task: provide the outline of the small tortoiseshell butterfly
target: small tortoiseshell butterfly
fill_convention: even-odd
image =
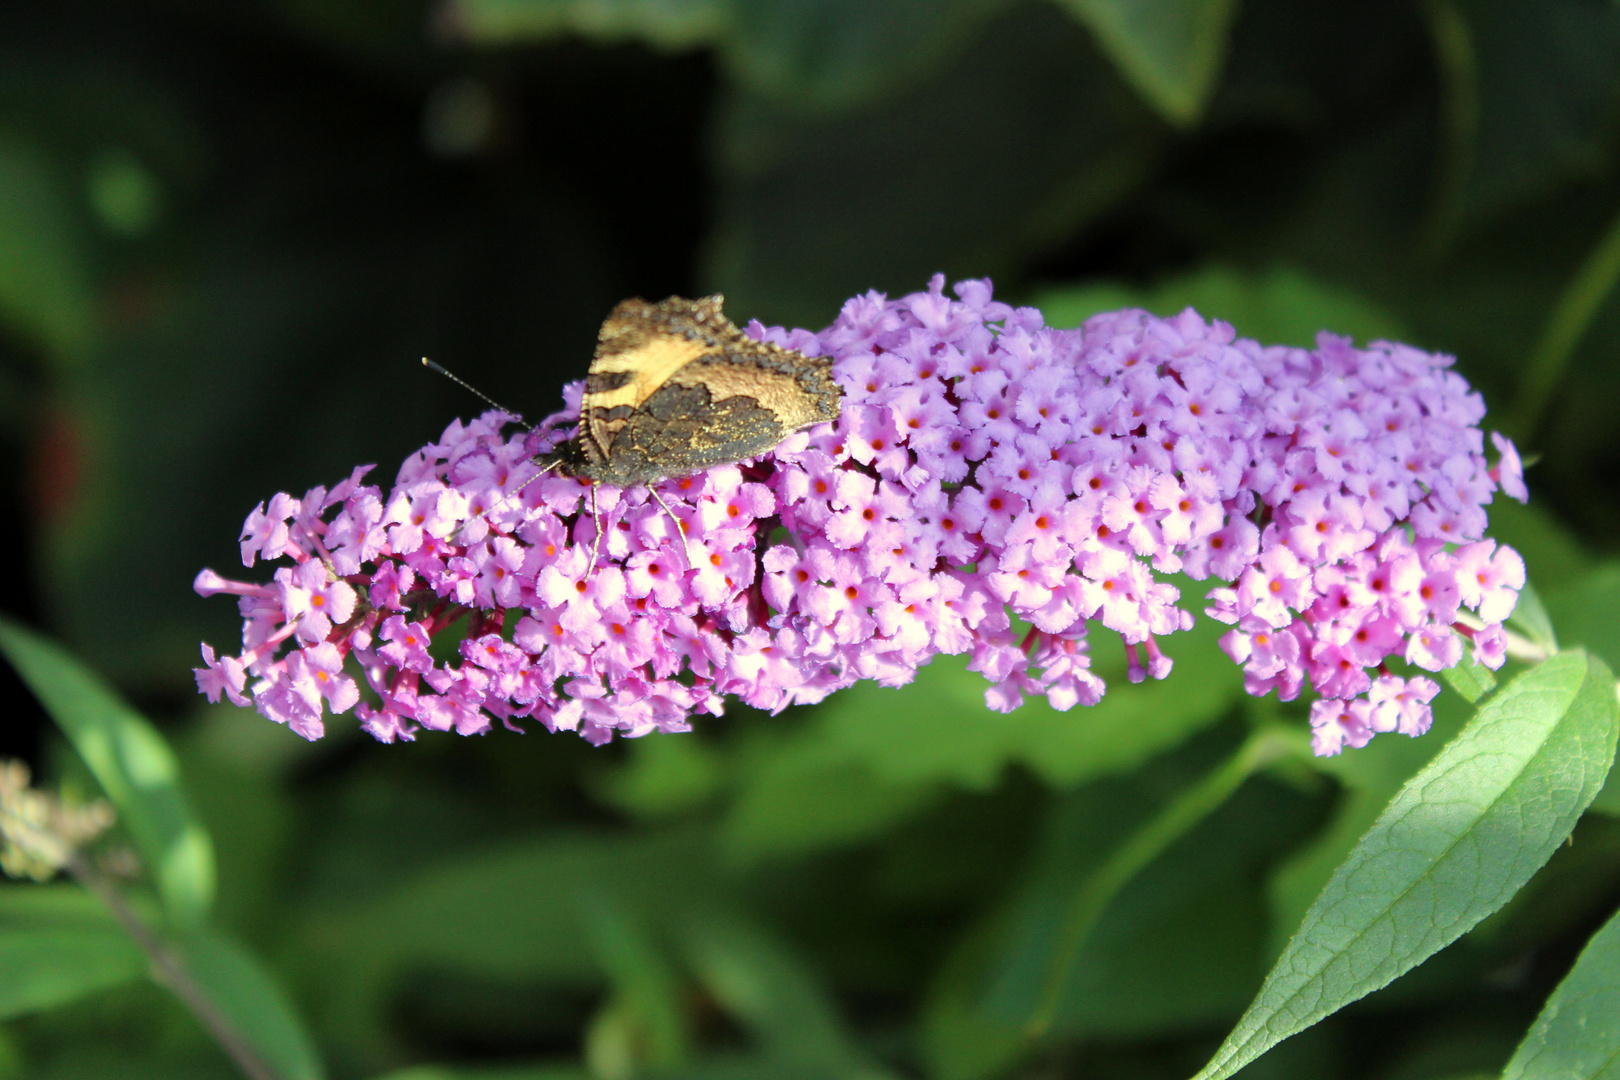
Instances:
[[[601,534],[595,494],[598,483],[622,487],[644,486],[759,456],[799,429],[839,417],[842,390],[832,377],[830,358],[813,358],[796,351],[749,338],[722,314],[722,295],[693,300],[672,296],[654,305],[638,298],[620,302],[603,323],[585,385],[576,437],[535,458],[542,476],[552,471],[591,483],[593,517]],[[500,409],[509,411],[426,357],[423,362]],[[685,547],[686,531],[655,490],[651,493],[676,525]],[[597,551],[594,542],[588,576],[594,569]]]
[[[748,459],[771,450],[795,430],[839,417],[842,390],[832,378],[830,358],[810,358],[796,351],[751,339],[723,315],[721,295],[695,300],[671,297],[654,305],[637,298],[621,302],[604,322],[585,385],[577,437],[536,460],[549,471],[619,487],[641,486]]]

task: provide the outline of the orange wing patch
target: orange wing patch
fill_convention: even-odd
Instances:
[[[600,351],[589,372],[596,379],[587,381],[587,391],[581,405],[586,409],[613,409],[621,406],[638,407],[681,368],[709,352],[715,351],[715,347],[704,340],[679,337],[648,337],[636,334],[641,339],[623,350],[603,355]],[[600,376],[627,376],[628,380],[614,388],[591,391],[591,381],[604,386],[614,381]],[[633,336],[625,333],[620,339]]]

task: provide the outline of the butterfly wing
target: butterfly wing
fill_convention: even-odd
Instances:
[[[723,316],[719,295],[695,301],[672,297],[655,305],[632,299],[619,304],[604,323],[582,402],[579,449],[586,466],[577,471],[587,478],[620,486],[643,484],[757,456],[800,427],[838,417],[841,390],[831,377],[831,362],[750,339]]]

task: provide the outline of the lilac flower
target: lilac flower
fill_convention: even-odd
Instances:
[[[1519,555],[1481,537],[1493,491],[1524,497],[1518,453],[1498,435],[1495,468],[1483,457],[1482,402],[1439,356],[1380,341],[1363,350],[1326,333],[1312,350],[1261,346],[1189,311],[1165,320],[1134,309],[1096,316],[1075,331],[1046,327],[1038,311],[993,301],[989,282],[960,282],[952,299],[937,276],[927,291],[892,300],[874,293],[854,298],[820,334],[750,325],[752,336],[832,359],[846,396],[839,421],[796,433],[763,458],[656,485],[689,538],[686,545],[651,490],[599,488],[593,516],[584,483],[554,474],[537,478],[531,458],[568,435],[580,386],[565,390],[566,409],[531,434],[503,434],[510,417],[495,412],[452,426],[403,465],[390,491],[362,483],[367,469],[297,499],[281,493],[249,514],[242,536],[243,561],[289,559],[265,586],[199,574],[199,594],[235,593],[244,617],[244,652],[220,658],[205,644],[197,685],[213,700],[247,701],[310,739],[323,733],[323,715],[355,709],[363,728],[380,740],[411,739],[421,727],[474,734],[530,720],[591,739],[687,729],[692,714],[719,712],[726,696],[769,711],[818,700],[863,678],[900,686],[936,654],[962,655],[989,680],[987,704],[1005,712],[1035,693],[1060,709],[1098,702],[1106,687],[1090,669],[1086,634],[1095,622],[1123,636],[1131,681],[1168,676],[1174,664],[1161,641],[1195,622],[1164,573],[1217,579],[1205,613],[1233,627],[1221,641],[1252,694],[1316,692],[1312,738],[1318,754],[1362,745],[1380,731],[1427,731],[1436,682],[1390,671],[1390,657],[1434,672],[1459,661],[1466,646],[1493,668],[1504,660],[1502,624],[1525,581]],[[453,657],[429,648],[448,634],[460,640]]]

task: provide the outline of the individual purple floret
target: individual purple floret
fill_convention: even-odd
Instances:
[[[1332,755],[1381,731],[1424,732],[1437,683],[1390,672],[1390,656],[1431,672],[1457,664],[1470,641],[1478,661],[1497,668],[1504,660],[1502,624],[1525,580],[1520,556],[1481,537],[1494,490],[1525,497],[1517,452],[1498,435],[1495,472],[1483,454],[1483,403],[1443,357],[1384,342],[1363,350],[1325,333],[1314,350],[1261,346],[1189,311],[1165,320],[1135,309],[1096,316],[1076,331],[1046,327],[1039,311],[994,302],[988,281],[961,282],[950,299],[938,275],[927,290],[892,301],[874,292],[853,299],[822,333],[749,325],[750,335],[833,361],[846,395],[838,422],[797,432],[764,458],[658,484],[688,543],[647,489],[599,488],[594,517],[582,481],[538,473],[531,461],[578,416],[578,385],[538,435],[502,433],[510,418],[496,411],[450,429],[407,461],[390,491],[362,484],[365,467],[332,490],[277,496],[250,514],[242,536],[243,561],[290,559],[263,586],[199,574],[197,591],[237,593],[245,621],[243,654],[217,658],[205,644],[198,687],[319,738],[325,713],[356,708],[363,727],[381,741],[412,738],[419,727],[473,734],[525,718],[590,739],[688,729],[692,713],[719,713],[726,696],[766,710],[816,701],[863,678],[901,686],[936,654],[962,654],[989,680],[988,705],[1007,712],[1035,693],[1060,709],[1098,702],[1106,687],[1089,668],[1086,633],[1094,621],[1124,637],[1132,682],[1171,672],[1160,640],[1194,623],[1167,573],[1230,583],[1210,592],[1208,614],[1234,627],[1221,641],[1254,694],[1293,699],[1310,680],[1315,751]]]

